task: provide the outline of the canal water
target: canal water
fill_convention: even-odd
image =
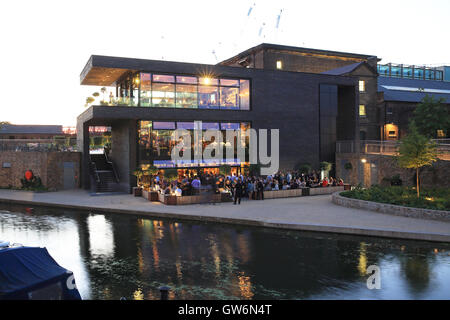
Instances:
[[[450,299],[450,244],[292,231],[285,231],[229,225],[153,219],[131,215],[97,214],[63,209],[37,208],[0,204],[0,239],[32,246],[45,246],[60,265],[74,272],[77,284],[83,299],[159,299],[158,286],[170,285],[169,299]],[[366,271],[371,264],[380,267],[381,289],[368,290],[366,282],[369,276]]]

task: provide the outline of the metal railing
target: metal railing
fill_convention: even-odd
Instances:
[[[108,155],[105,154],[106,161],[107,163],[110,167],[112,171],[116,181],[118,183],[120,182],[118,173],[116,169],[114,164],[113,163],[109,158]]]
[[[398,140],[394,141],[362,140],[364,141],[360,141],[359,149],[359,153],[366,154],[395,155],[398,153],[398,148],[400,143]],[[437,144],[437,150],[439,154],[439,158],[446,160],[450,160],[450,139],[433,139]],[[336,153],[357,153],[357,146],[355,141],[336,141]]]

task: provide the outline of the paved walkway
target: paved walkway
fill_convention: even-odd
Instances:
[[[450,242],[450,222],[409,218],[338,206],[332,203],[330,195],[266,200],[262,201],[243,201],[240,206],[231,203],[205,204],[178,206],[167,206],[160,203],[152,202],[130,195],[118,195],[90,196],[85,190],[77,190],[42,193],[38,193],[10,190],[0,190],[0,202],[30,203],[28,204],[58,206],[108,212],[135,214],[143,214],[155,217],[160,217],[243,224],[278,228],[353,234],[436,241]]]

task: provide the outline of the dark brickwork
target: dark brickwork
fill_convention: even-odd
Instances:
[[[249,67],[270,70],[276,70],[278,61],[282,61],[282,70],[295,72],[320,73],[360,62],[365,62],[369,67],[363,65],[352,72],[348,74],[356,77],[360,80],[365,81],[365,91],[359,93],[359,103],[366,106],[366,116],[360,119],[360,126],[361,136],[368,140],[378,140],[381,138],[380,113],[377,96],[377,57],[347,53],[334,53],[330,51],[316,50],[301,48],[294,48],[290,49],[283,46],[264,44],[259,46],[252,52],[245,56],[234,59],[229,59],[221,64],[242,67],[239,63],[247,58],[250,62]]]

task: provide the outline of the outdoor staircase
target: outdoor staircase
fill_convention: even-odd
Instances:
[[[90,156],[91,190],[94,194],[101,193],[109,193],[120,192],[119,178],[112,162],[108,158],[105,154],[91,154]]]

